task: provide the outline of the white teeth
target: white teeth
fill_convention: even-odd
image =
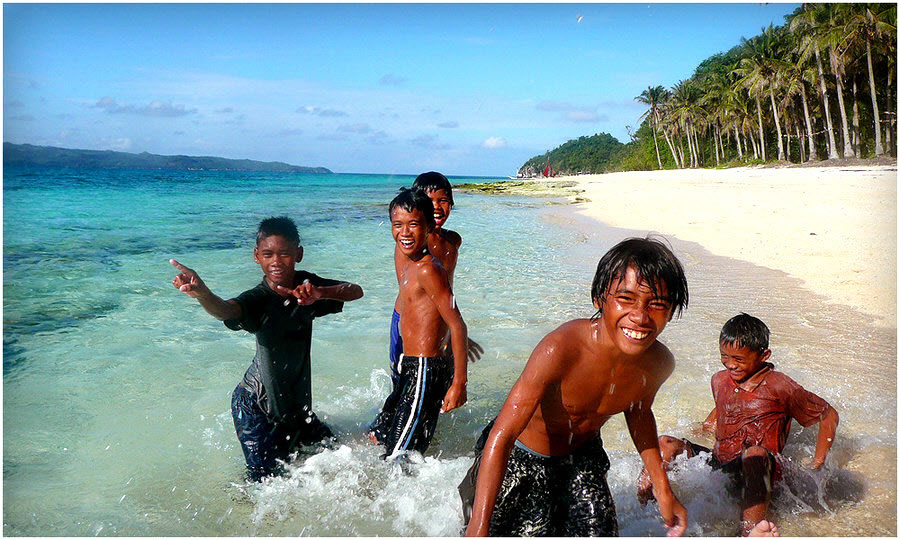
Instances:
[[[623,327],[622,331],[626,336],[633,339],[640,340],[646,338],[649,334],[649,332],[639,332],[629,329]]]

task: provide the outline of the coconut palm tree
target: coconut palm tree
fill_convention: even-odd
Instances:
[[[844,35],[844,20],[846,12],[843,6],[839,4],[817,4],[817,9],[822,10],[822,16],[819,21],[816,34],[821,46],[827,50],[830,68],[835,79],[835,92],[837,96],[843,139],[843,157],[848,157],[853,154],[846,108],[844,97],[844,87],[845,68],[850,58],[839,47]]]
[[[779,83],[784,92],[782,107],[786,108],[794,97],[799,96],[802,106],[807,138],[807,145],[809,160],[818,161],[818,157],[814,139],[814,131],[810,116],[807,95],[807,84],[813,85],[816,79],[815,70],[803,64],[795,44],[789,44],[783,51],[785,61],[781,65],[778,71]],[[789,39],[794,36],[785,36]]]
[[[784,62],[777,55],[777,36],[771,24],[768,28],[764,28],[762,34],[749,40],[741,38],[746,52],[735,72],[741,78],[738,83],[748,88],[757,101],[759,120],[760,137],[764,142],[761,108],[759,104],[760,95],[766,94],[769,98],[777,134],[778,142],[778,160],[784,160],[785,156],[782,139],[782,134],[778,111],[775,101],[774,92],[777,82],[776,74]],[[765,161],[764,149],[762,157]]]
[[[801,57],[801,61],[805,62],[811,55],[815,55],[819,85],[819,91],[823,106],[827,137],[828,159],[837,159],[838,157],[830,108],[825,75],[822,65],[818,35],[819,19],[823,17],[824,10],[820,8],[821,4],[803,4],[799,12],[795,13],[789,24],[790,31],[799,37],[798,51]]]
[[[649,118],[653,134],[657,160],[659,169],[662,170],[662,165],[657,141],[658,121],[658,109],[661,101],[665,93],[663,86],[659,85],[655,87],[650,87],[634,99],[639,102],[645,104],[651,108],[640,117],[642,119],[649,115]]]
[[[843,49],[847,49],[864,44],[867,64],[869,88],[872,104],[875,138],[875,155],[880,156],[884,154],[881,136],[880,116],[875,85],[875,79],[872,56],[872,43],[885,36],[891,36],[891,27],[896,34],[896,26],[889,23],[887,10],[877,4],[850,4],[845,7],[847,24],[845,28],[846,32],[842,42],[838,45]]]

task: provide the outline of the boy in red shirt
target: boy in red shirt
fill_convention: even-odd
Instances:
[[[805,427],[820,423],[812,469],[821,468],[833,442],[839,418],[837,413],[825,400],[806,390],[786,375],[775,371],[769,360],[772,352],[768,349],[769,328],[759,319],[742,312],[725,323],[719,337],[721,360],[726,369],[712,375],[711,386],[716,405],[703,423],[701,430],[715,433],[716,442],[711,455],[712,466],[730,474],[742,489],[742,514],[741,533],[746,536],[756,524],[765,518],[774,482],[780,477],[780,470],[774,456],[784,450],[792,418]],[[661,455],[667,467],[675,457],[687,451],[688,458],[711,450],[686,440],[664,435],[659,437]],[[639,482],[638,498],[643,503],[652,498],[650,476],[643,470]]]

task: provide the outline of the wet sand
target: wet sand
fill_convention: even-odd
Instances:
[[[741,168],[721,170],[683,170],[630,172],[558,178],[554,182],[574,181],[582,199],[577,208],[580,213],[613,226],[663,234],[699,243],[712,253],[783,271],[800,279],[809,290],[855,308],[873,317],[873,322],[883,327],[897,327],[897,166],[850,166],[842,167],[790,168]]]

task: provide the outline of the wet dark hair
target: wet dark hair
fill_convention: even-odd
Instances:
[[[444,190],[448,197],[451,207],[454,205],[452,193],[452,188],[450,183],[446,176],[441,173],[434,171],[430,171],[421,174],[416,178],[412,186],[415,189],[419,189],[423,190],[427,193],[436,190]]]
[[[647,282],[653,294],[659,296],[659,282],[664,283],[669,295],[667,299],[672,305],[672,314],[679,316],[688,303],[688,288],[682,265],[670,248],[658,239],[648,236],[644,238],[628,238],[611,248],[599,261],[591,289],[592,300],[597,300],[601,307],[592,318],[593,321],[602,315],[602,306],[607,292],[611,284],[624,277],[628,267],[632,267],[636,270],[638,280]]]
[[[259,223],[256,241],[257,246],[267,237],[278,235],[282,236],[287,240],[294,243],[299,246],[300,244],[300,237],[295,222],[290,218],[283,215],[278,217],[271,217],[263,220]]]
[[[411,213],[414,210],[419,210],[423,213],[426,224],[432,229],[436,226],[434,215],[434,207],[430,198],[421,190],[409,188],[400,188],[399,193],[391,202],[389,206],[389,217],[397,207],[399,207]]]
[[[742,312],[742,313],[729,319],[724,325],[720,333],[719,340],[720,344],[730,345],[742,348],[747,348],[762,353],[769,348],[769,341],[770,331],[763,321],[757,318]]]

